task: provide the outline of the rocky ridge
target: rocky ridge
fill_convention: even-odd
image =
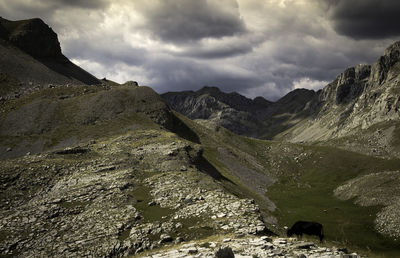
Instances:
[[[164,127],[170,128],[174,126],[173,117],[167,106],[158,95],[150,87],[126,86],[113,87],[105,85],[91,85],[57,86],[37,90],[30,94],[23,95],[17,98],[4,100],[0,108],[0,136],[4,138],[0,146],[0,158],[17,157],[29,152],[33,154],[48,149],[49,145],[56,148],[65,147],[69,144],[75,144],[82,140],[100,135],[108,134],[134,127],[139,127],[146,121],[153,121]],[[114,120],[118,125],[110,123]]]
[[[206,121],[214,125],[222,126],[238,134],[254,137],[270,137],[273,132],[269,127],[277,127],[282,126],[278,119],[272,119],[278,117],[283,114],[291,117],[292,115],[302,111],[306,107],[306,103],[315,97],[315,92],[303,89],[296,90],[288,94],[276,102],[270,102],[262,97],[258,97],[253,100],[247,98],[235,92],[229,93],[225,93],[221,91],[216,87],[206,86],[195,92],[191,91],[177,92],[169,92],[161,95],[171,108],[179,112],[192,119],[199,120],[202,122]],[[278,125],[274,125],[277,121]]]

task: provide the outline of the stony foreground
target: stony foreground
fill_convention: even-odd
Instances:
[[[23,257],[68,257],[75,256],[102,257],[130,255],[161,247],[168,244],[208,237],[221,232],[225,234],[232,233],[244,235],[265,233],[266,229],[258,207],[253,200],[239,198],[225,191],[218,181],[199,170],[196,164],[201,157],[201,149],[199,145],[182,140],[175,135],[161,130],[139,130],[119,136],[96,141],[72,148],[36,155],[27,155],[21,158],[1,162],[0,187],[0,255],[7,255]]]
[[[155,251],[151,253],[144,254],[143,257],[153,258],[160,257],[218,257],[217,252],[222,249],[225,251],[228,246],[233,251],[234,257],[238,258],[271,257],[285,257],[290,258],[321,257],[332,258],[339,257],[356,258],[360,256],[355,253],[348,254],[346,249],[339,249],[335,247],[330,248],[317,246],[312,242],[301,241],[291,238],[272,238],[265,236],[259,237],[229,238],[213,241],[194,242],[181,245],[178,247],[171,247],[171,249],[159,251]]]

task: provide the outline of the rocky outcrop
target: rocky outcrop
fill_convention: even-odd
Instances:
[[[334,80],[318,93],[318,97],[311,101],[312,105],[317,108],[310,112],[311,116],[304,116],[293,128],[286,128],[275,138],[295,142],[322,142],[343,148],[368,154],[387,157],[391,156],[396,157],[399,153],[398,144],[395,138],[400,122],[400,99],[399,95],[400,89],[400,42],[397,42],[387,48],[383,56],[378,59],[372,66],[366,65],[359,65],[347,69]],[[379,143],[375,146],[371,143]]]

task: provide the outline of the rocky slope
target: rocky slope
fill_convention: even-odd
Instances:
[[[201,154],[200,146],[184,140],[173,134],[160,129],[147,129],[145,130],[134,130],[118,136],[103,138],[70,148],[53,152],[27,156],[1,163],[1,231],[0,252],[4,254],[17,255],[23,257],[54,256],[116,256],[131,254],[172,242],[179,242],[214,234],[214,232],[237,232],[237,234],[253,234],[265,232],[265,227],[256,204],[250,200],[240,199],[224,191],[218,182],[198,171],[194,164]]]

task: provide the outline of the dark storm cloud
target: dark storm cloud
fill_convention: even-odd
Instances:
[[[169,91],[196,90],[204,86],[217,86],[222,90],[228,92],[236,91],[240,93],[243,89],[257,85],[259,86],[262,82],[262,79],[250,74],[245,74],[235,73],[235,71],[226,71],[215,69],[215,66],[209,64],[187,59],[178,60],[172,57],[167,57],[162,59],[157,59],[157,62],[150,61],[149,63],[144,64],[145,69],[149,71],[151,77],[158,78],[152,82],[156,91],[160,93]]]
[[[2,10],[2,15],[9,17],[11,19],[21,19],[33,17],[37,17],[42,18],[47,17],[51,17],[52,13],[53,12],[59,9],[70,8],[74,8],[78,9],[82,8],[87,9],[98,9],[105,8],[109,5],[109,1],[105,0],[41,0],[32,2],[24,0],[12,0],[14,1],[0,0],[0,10]]]
[[[104,8],[109,5],[109,1],[105,0],[47,0],[41,2],[46,2],[50,5],[61,7],[65,7],[66,6],[82,8],[95,9]]]
[[[385,38],[395,36],[400,36],[400,28],[399,24],[400,18],[400,1],[396,0],[335,0],[333,1],[325,0],[329,3],[331,15],[331,19],[333,20],[335,30],[340,34],[356,39],[374,39]]]
[[[205,38],[219,38],[227,36],[232,36],[246,31],[244,23],[240,18],[236,1],[221,1],[219,4],[218,1],[196,0],[159,0],[156,4],[139,9],[143,14],[147,22],[146,29],[150,30],[154,36],[158,37],[162,40],[171,42],[180,43],[199,40]]]
[[[146,57],[146,51],[142,49],[133,47],[127,44],[118,44],[118,48],[111,48],[108,46],[113,45],[113,41],[102,39],[98,39],[96,44],[87,44],[87,40],[82,40],[71,42],[68,41],[64,42],[68,47],[63,51],[65,55],[75,58],[75,59],[90,60],[100,63],[109,64],[107,65],[112,66],[118,63],[124,63],[128,65],[137,66],[142,65]]]
[[[0,0],[0,15],[10,19],[41,18],[52,27],[59,36],[63,52],[68,57],[99,78],[106,78],[122,83],[130,79],[149,86],[161,93],[168,91],[195,90],[205,85],[216,86],[227,92],[235,91],[250,97],[262,96],[274,101],[295,88],[303,87],[317,89],[325,85],[348,67],[363,63],[373,63],[383,52],[384,48],[393,42],[396,29],[386,24],[392,21],[399,4],[388,1],[326,0],[322,1],[308,0],[116,0],[85,1],[70,0]],[[379,34],[389,38],[376,40]]]
[[[182,48],[185,49],[181,52],[176,54],[178,56],[206,59],[214,59],[227,58],[236,56],[240,55],[244,55],[252,51],[256,44],[256,42],[252,42],[248,40],[239,40],[231,39],[228,43],[224,44],[214,45],[210,43],[205,43],[193,44],[189,46]]]

